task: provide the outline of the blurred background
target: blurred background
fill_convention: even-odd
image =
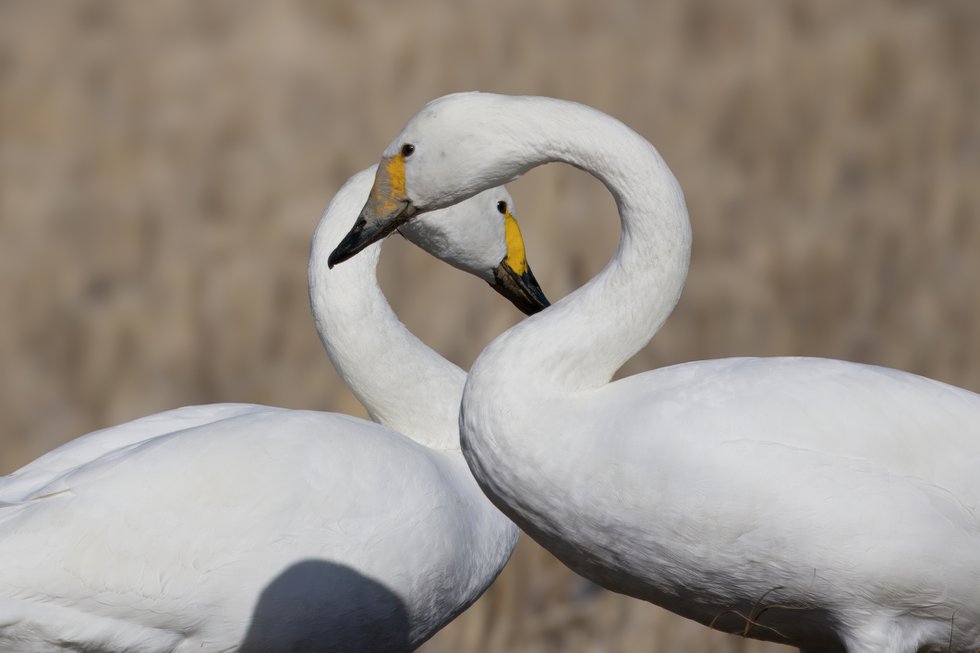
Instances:
[[[980,392],[980,2],[670,0],[663,2],[340,2],[4,0],[0,4],[0,473],[7,473],[66,440],[94,429],[179,405],[232,401],[364,413],[333,370],[317,339],[308,308],[305,276],[309,240],[323,207],[348,176],[374,162],[403,123],[427,100],[459,89],[550,95],[588,103],[624,121],[657,145],[685,189],[695,236],[690,277],[682,301],[664,329],[623,373],[691,360],[736,355],[815,355],[900,367]],[[523,541],[508,568],[481,602],[424,647],[426,652],[610,652],[787,651],[715,633],[636,601],[590,587],[529,541]],[[599,183],[575,169],[552,164],[511,185],[533,269],[553,301],[583,283],[613,254],[619,231],[612,201]],[[382,254],[381,284],[411,330],[461,366],[468,366],[488,341],[521,317],[486,286],[393,239]]]

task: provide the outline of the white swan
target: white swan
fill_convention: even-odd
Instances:
[[[496,577],[515,546],[517,530],[479,491],[459,451],[457,415],[465,374],[412,336],[387,305],[374,277],[377,248],[356,269],[327,271],[324,258],[366,199],[374,169],[351,178],[326,210],[314,238],[310,263],[311,300],[320,335],[342,376],[383,426],[344,415],[233,404],[190,407],[158,414],[78,438],[0,480],[0,651],[150,653],[316,651],[411,651],[473,602]],[[494,283],[494,268],[518,291],[519,304],[543,300],[532,278],[502,271],[526,265],[504,189],[495,189],[452,211],[455,220],[405,231],[432,252]]]
[[[833,360],[793,358],[711,360],[658,369],[610,383],[613,373],[657,332],[678,300],[688,268],[691,234],[682,190],[654,147],[619,121],[583,105],[543,98],[461,94],[433,101],[411,120],[385,152],[386,157],[413,149],[397,188],[379,171],[375,189],[383,195],[368,203],[350,234],[331,257],[334,264],[413,214],[447,205],[545,162],[564,161],[598,176],[614,196],[622,222],[622,239],[614,259],[589,284],[492,341],[472,367],[464,393],[460,419],[464,453],[473,473],[494,503],[571,568],[606,587],[650,601],[705,624],[815,651],[883,652],[980,650],[980,395],[900,371]]]

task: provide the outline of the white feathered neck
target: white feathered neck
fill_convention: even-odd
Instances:
[[[495,156],[496,174],[492,177],[502,181],[543,163],[559,161],[573,165],[599,178],[613,195],[623,225],[617,254],[593,280],[543,312],[514,327],[487,346],[471,370],[470,383],[505,383],[513,389],[513,382],[526,376],[537,386],[572,391],[603,386],[627,360],[649,342],[677,304],[686,277],[691,247],[690,225],[681,188],[655,148],[623,123],[584,105],[547,98],[475,95],[481,105],[502,103],[489,115],[482,115],[483,129],[508,143],[500,157]]]
[[[337,371],[374,420],[428,447],[439,449],[459,449],[459,439],[456,427],[459,402],[466,376],[465,372],[420,341],[396,316],[378,285],[376,271],[381,245],[374,245],[344,265],[328,268],[327,257],[344,235],[366,199],[374,179],[374,167],[353,176],[325,209],[312,241],[309,268],[309,288],[311,305],[317,332]]]

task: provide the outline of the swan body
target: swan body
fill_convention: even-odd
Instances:
[[[467,489],[469,475],[461,459],[427,448],[378,425],[334,414],[249,406],[235,416],[167,434],[106,454],[63,475],[0,514],[0,589],[0,649],[27,651],[293,651],[300,643],[311,651],[410,651],[476,598],[496,576],[515,542],[515,531]]]
[[[310,255],[311,301],[319,333],[338,370],[380,424],[338,414],[238,404],[189,407],[153,415],[78,438],[0,480],[0,650],[41,652],[144,653],[319,651],[411,651],[468,606],[488,587],[511,555],[518,530],[486,500],[470,474],[459,449],[456,413],[466,374],[410,335],[384,300],[373,273],[379,250],[370,252],[358,269],[327,270],[323,259],[367,196],[374,169],[352,177],[323,214]],[[461,207],[456,226],[416,226],[413,235],[432,252],[492,281],[491,269],[507,255],[503,220],[494,203],[510,199],[500,188]]]
[[[462,401],[459,426],[464,455],[481,487],[503,512],[575,571],[610,589],[639,597],[716,628],[795,645],[807,651],[902,652],[933,650],[966,652],[980,650],[980,395],[901,371],[840,361],[808,358],[741,358],[686,363],[610,382],[615,371],[659,330],[678,300],[689,263],[691,232],[681,188],[654,147],[622,123],[589,107],[554,99],[473,94],[452,95],[431,102],[405,126],[385,155],[410,142],[414,149],[399,199],[413,215],[442,207],[550,161],[568,162],[598,177],[614,196],[622,222],[622,238],[615,257],[592,281],[541,313],[508,330],[487,347],[470,370]],[[388,223],[406,221],[405,211],[384,213],[368,202],[359,219],[361,238],[332,253],[335,263],[376,238]]]

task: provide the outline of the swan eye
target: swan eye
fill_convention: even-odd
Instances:
[[[405,143],[401,149],[401,153],[403,157],[407,158],[413,154],[415,150],[415,146],[409,143]]]
[[[506,214],[507,210],[507,203],[504,201],[498,201],[497,206],[497,208],[498,212],[502,214]]]

